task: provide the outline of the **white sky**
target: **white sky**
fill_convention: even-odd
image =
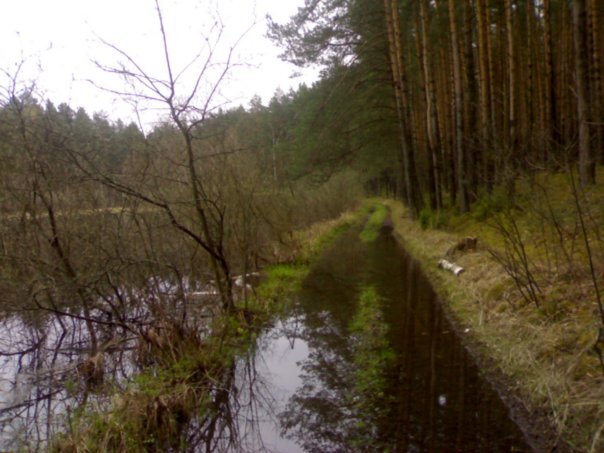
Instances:
[[[112,119],[122,118],[127,121],[133,118],[130,106],[114,95],[101,91],[86,80],[93,80],[95,84],[120,90],[123,85],[117,76],[104,73],[93,64],[92,59],[107,65],[114,65],[121,60],[119,56],[101,43],[100,38],[120,48],[136,59],[146,71],[160,78],[165,78],[165,67],[154,0],[0,0],[0,69],[13,74],[18,61],[26,60],[20,79],[25,84],[35,79],[38,95],[55,103],[67,102],[75,109],[82,106],[91,114],[96,111],[103,111]],[[162,0],[161,4],[175,73],[200,52],[205,58],[203,36],[215,39],[217,34],[211,31],[212,24],[219,18],[225,27],[213,61],[217,63],[204,79],[207,84],[201,94],[203,100],[225,59],[227,51],[246,30],[252,27],[239,44],[234,56],[235,65],[230,71],[228,79],[220,85],[220,96],[215,98],[215,104],[228,106],[247,105],[254,94],[259,94],[266,105],[278,87],[286,91],[290,88],[295,88],[302,82],[309,83],[316,79],[317,70],[303,70],[301,76],[290,77],[300,69],[278,60],[279,50],[266,37],[266,13],[271,14],[276,21],[284,22],[295,12],[304,0]],[[149,123],[160,114],[148,110],[143,115],[143,123]],[[6,87],[6,78],[0,78],[0,86]]]

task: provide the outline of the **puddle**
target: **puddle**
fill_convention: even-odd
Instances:
[[[392,236],[383,233],[375,243],[363,244],[352,232],[331,248],[314,267],[295,299],[291,316],[268,332],[262,339],[255,359],[258,378],[271,393],[271,403],[261,415],[259,441],[250,449],[280,452],[314,451],[329,452],[352,451],[531,451],[518,427],[510,419],[507,410],[491,386],[480,377],[479,371],[444,317],[433,291],[416,263],[402,251]],[[351,327],[359,316],[359,297],[363,288],[373,288],[380,300],[377,314],[381,327],[372,327],[374,334],[364,337]]]
[[[383,233],[374,244],[361,243],[354,229],[332,246],[313,267],[301,290],[294,296],[289,314],[261,336],[256,347],[223,374],[210,392],[212,411],[186,421],[181,435],[183,451],[229,451],[318,452],[377,451],[406,452],[433,451],[530,451],[518,427],[509,419],[507,410],[491,387],[484,380],[445,319],[431,287],[414,262],[400,248],[392,236]],[[0,322],[0,450],[44,449],[48,436],[60,429],[68,414],[85,398],[101,407],[108,402],[102,393],[81,392],[72,374],[89,347],[89,339],[83,322],[67,317],[51,317],[33,324],[15,316]],[[100,343],[114,338],[130,338],[108,352],[105,364],[106,379],[112,386],[121,386],[138,370],[132,333],[99,329]],[[194,302],[180,305],[178,291],[158,278],[155,290],[145,293],[144,300],[152,301],[151,293],[168,303],[190,323],[200,329],[207,328],[208,312],[196,310]],[[123,312],[143,323],[153,311],[139,303]],[[127,299],[133,303],[141,299],[141,290],[132,290]],[[192,286],[185,288],[191,294],[204,291]]]

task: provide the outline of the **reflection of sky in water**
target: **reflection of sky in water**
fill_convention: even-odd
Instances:
[[[83,320],[67,316],[49,315],[29,323],[16,314],[0,319],[0,451],[11,449],[34,449],[47,440],[49,425],[52,433],[59,429],[68,408],[75,409],[81,401],[84,385],[77,376],[77,367],[89,354],[90,337]],[[177,314],[183,306],[179,296],[183,291],[194,296],[200,293],[198,286],[184,278],[180,285],[175,285],[159,277],[152,277],[145,288],[121,288],[123,299],[127,301],[127,306],[123,308],[128,320],[149,321],[152,317],[148,305],[137,302],[143,299],[147,304],[159,301],[172,303],[172,307]],[[135,335],[120,328],[96,324],[99,345],[106,344],[114,339],[119,339],[119,346],[104,354],[105,379],[119,386],[136,372],[134,357]],[[187,309],[187,322],[203,332],[213,309],[208,304],[201,304],[199,299],[192,298]],[[107,322],[108,305],[100,298],[97,302],[105,311],[94,309],[90,316]],[[106,399],[89,393],[88,401],[94,400],[102,404]],[[71,394],[65,390],[65,383],[72,389]],[[116,298],[109,298],[113,305],[117,303]]]
[[[306,342],[294,336],[299,328],[299,321],[291,318],[284,322],[279,322],[260,339],[259,343],[260,347],[255,360],[255,370],[257,382],[264,388],[259,393],[264,395],[265,404],[261,405],[254,417],[257,417],[257,436],[247,443],[244,448],[249,451],[260,451],[296,453],[304,451],[294,442],[281,436],[277,416],[285,407],[289,399],[302,384],[300,363],[308,358],[308,346]],[[239,423],[244,424],[249,421],[249,413],[243,413]]]
[[[295,310],[302,314],[294,333],[291,319],[272,330],[276,336],[264,335],[262,363],[257,363],[257,371],[276,400],[273,409],[292,440],[280,439],[280,429],[265,423],[259,426],[266,447],[278,452],[314,451],[524,451],[528,449],[517,426],[509,419],[507,411],[488,384],[482,381],[475,366],[443,317],[433,291],[415,263],[408,258],[391,236],[383,236],[375,243],[364,246],[355,238],[345,238],[315,264],[298,295]],[[375,287],[382,302],[381,315],[389,327],[386,334],[388,349],[393,355],[392,361],[378,369],[370,367],[385,349],[361,362],[349,329],[350,324],[359,311],[358,305],[359,285]],[[287,335],[297,340],[292,351]],[[278,334],[283,326],[287,332]]]
[[[11,316],[0,321],[0,449],[24,448],[34,449],[40,442],[44,443],[48,435],[48,425],[52,431],[58,430],[68,407],[75,408],[78,404],[76,393],[70,394],[64,388],[65,382],[73,382],[77,391],[76,367],[87,354],[89,336],[83,321],[71,318],[50,316],[36,328],[18,316]],[[134,371],[127,342],[117,354],[106,354],[104,367],[108,375],[112,376],[115,382],[122,381]],[[99,331],[99,339],[104,340],[104,334]]]
[[[416,451],[473,445],[479,450],[501,439],[501,448],[523,446],[517,439],[517,429],[507,417],[507,412],[490,388],[478,378],[477,370],[443,318],[433,292],[417,268],[391,239],[383,238],[367,249],[354,240],[343,244],[348,247],[327,255],[312,271],[296,302],[295,315],[277,324],[259,337],[257,350],[237,362],[235,383],[228,379],[221,389],[229,393],[228,414],[236,417],[236,451],[302,452],[302,446],[328,447],[331,451],[368,450],[373,439],[398,451]],[[11,439],[28,439],[34,445],[46,438],[46,416],[65,413],[67,405],[76,406],[77,402],[63,390],[43,403],[6,411],[8,407],[63,387],[62,380],[74,378],[75,365],[87,354],[89,339],[83,322],[72,318],[50,316],[37,329],[15,316],[0,321],[0,352],[8,355],[0,356],[0,450],[19,448]],[[368,406],[370,416],[362,418],[363,398],[350,392],[355,390],[354,348],[347,327],[357,311],[358,284],[373,284],[383,301],[383,316],[389,326],[388,343],[396,354],[396,367],[383,371],[384,394],[392,396],[384,406]],[[130,318],[149,321],[152,317],[147,305],[156,300],[178,313],[182,312],[182,292],[191,296],[186,318],[187,325],[208,333],[207,322],[217,304],[204,303],[192,296],[204,296],[205,288],[184,281],[177,287],[157,277],[149,280],[149,288],[128,290],[129,304],[126,312]],[[122,383],[136,371],[130,341],[107,356],[105,367],[111,382]],[[99,343],[129,335],[99,327]],[[233,444],[220,438],[213,451],[233,451]],[[279,422],[293,423],[287,433],[293,440],[282,437]],[[188,429],[200,433],[200,428],[194,421]],[[358,421],[367,421],[364,430],[359,431]],[[27,354],[11,354],[29,350]]]
[[[29,325],[17,316],[12,316],[0,322],[0,347],[2,366],[0,370],[0,449],[19,448],[19,442],[30,438],[33,425],[32,421],[37,418],[37,412],[54,414],[64,412],[65,408],[62,402],[52,399],[47,400],[45,404],[28,406],[26,402],[57,392],[54,383],[73,366],[71,357],[67,354],[59,354],[51,349],[52,345],[61,347],[64,338],[63,329],[56,319],[47,322],[39,329]],[[43,423],[39,427],[40,436],[45,437],[46,427]],[[80,342],[80,337],[74,333],[73,338],[74,342]]]

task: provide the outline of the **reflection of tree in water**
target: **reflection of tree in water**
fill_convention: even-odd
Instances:
[[[102,366],[104,372],[95,376],[87,374],[82,359],[87,354],[89,343],[88,332],[76,317],[37,317],[30,319],[20,316],[10,316],[0,321],[0,447],[12,449],[39,449],[53,433],[57,431],[71,410],[88,401],[94,400],[102,406],[102,400],[97,398],[102,391],[103,376],[108,376],[112,382],[120,383],[134,371],[131,358],[132,348],[125,336],[120,338],[125,339],[118,349],[119,342],[108,343]],[[103,328],[99,328],[101,339],[105,334]]]
[[[268,400],[270,394],[257,374],[255,360],[255,351],[251,350],[243,357],[238,360],[211,393],[212,402],[202,419],[194,421],[187,429],[186,451],[226,452],[239,451],[262,451],[262,440],[258,424],[260,419],[259,414],[263,412],[263,404],[271,404]]]
[[[490,386],[480,378],[476,367],[444,318],[433,291],[417,265],[400,248],[392,236],[384,235],[363,250],[353,238],[328,253],[310,275],[301,296],[301,309],[305,314],[305,328],[300,337],[309,344],[310,355],[302,364],[303,384],[291,398],[281,418],[283,432],[308,451],[524,451],[528,449],[517,426],[509,418],[508,412]],[[383,304],[370,304],[377,294],[383,298]],[[369,289],[358,292],[359,285],[370,285]]]
[[[373,288],[368,288],[361,293],[357,311],[350,325],[339,323],[326,311],[308,315],[305,331],[300,336],[309,344],[310,354],[301,367],[303,384],[291,398],[286,409],[280,416],[283,432],[309,451],[333,452],[338,451],[371,451],[387,449],[389,435],[384,430],[384,421],[388,416],[390,399],[385,388],[393,356],[386,339],[387,327],[383,321],[379,299]]]
[[[46,315],[37,312],[30,316],[23,312],[0,319],[0,449],[31,451],[47,448],[49,439],[66,429],[78,418],[85,407],[93,407],[93,413],[107,411],[117,401],[130,402],[128,394],[134,391],[128,386],[134,376],[146,369],[151,375],[187,352],[177,350],[179,345],[201,345],[207,336],[213,305],[207,302],[201,305],[182,299],[182,287],[192,293],[187,280],[179,286],[157,277],[141,287],[119,287],[119,297],[98,299],[90,314],[94,319],[99,344],[98,353],[91,356],[90,336],[81,313],[66,306]],[[227,363],[209,378],[204,372],[185,381],[182,394],[168,397],[163,395],[147,400],[145,395],[134,399],[139,405],[128,409],[131,415],[140,414],[149,431],[155,425],[168,433],[164,445],[180,451],[225,451],[240,442],[235,416],[241,408],[235,387],[235,363]],[[127,398],[110,399],[117,392],[126,394]],[[173,309],[168,312],[162,308],[170,304]],[[157,433],[158,446],[163,442]]]
[[[302,383],[279,418],[285,435],[309,451],[435,451],[467,449],[501,451],[522,447],[504,409],[491,391],[484,387],[462,346],[453,337],[433,300],[435,296],[417,269],[388,237],[383,237],[368,249],[353,240],[321,259],[306,282],[292,316],[298,321],[288,324],[289,338],[301,338],[309,348],[309,356],[302,364]],[[199,352],[209,337],[208,324],[212,306],[199,307],[181,295],[196,288],[179,289],[158,278],[154,285],[140,285],[114,299],[100,299],[90,314],[95,318],[100,350],[104,352],[104,384],[88,385],[78,374],[82,359],[90,355],[90,336],[76,310],[64,315],[57,312],[31,322],[17,316],[0,321],[0,441],[0,448],[35,450],[43,448],[50,433],[59,431],[70,410],[87,401],[102,409],[110,406],[102,386],[120,387],[141,368],[160,370],[180,358],[192,359],[185,346],[192,344]],[[219,369],[209,372],[205,361],[198,372],[169,385],[186,384],[188,391],[156,395],[138,405],[143,432],[154,438],[147,451],[266,451],[259,422],[271,408],[271,390],[258,378],[254,351],[236,359],[229,347],[219,353]],[[168,428],[163,440],[155,428]],[[358,293],[362,282],[373,285]],[[124,431],[120,425],[114,433],[119,437]],[[171,311],[159,309],[170,305]]]

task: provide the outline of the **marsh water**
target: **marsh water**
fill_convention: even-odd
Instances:
[[[248,354],[238,359],[211,391],[212,413],[190,418],[182,427],[181,444],[183,451],[361,452],[366,451],[414,452],[427,451],[530,451],[519,428],[510,420],[507,409],[484,379],[445,318],[434,293],[418,266],[386,231],[373,243],[365,243],[358,239],[358,229],[352,229],[333,244],[312,267],[300,290],[290,298],[288,311],[263,333]],[[89,339],[82,322],[76,317],[51,317],[38,323],[15,315],[0,321],[0,450],[45,450],[49,437],[64,429],[72,411],[86,401],[100,408],[109,408],[111,393],[100,390],[91,393],[72,377],[88,348]],[[122,332],[101,329],[98,334],[111,340],[105,363],[107,388],[121,387],[142,369],[133,338]],[[175,301],[175,311],[180,309],[178,293],[196,290],[191,281],[179,289],[157,278],[159,291],[145,293],[143,286],[131,291],[131,299],[151,300],[159,294]],[[187,322],[202,330],[208,313],[192,304],[186,311]],[[128,308],[130,315],[142,320],[148,318],[148,306]]]
[[[254,438],[253,449],[283,452],[311,451],[320,452],[372,451],[411,452],[432,451],[531,451],[518,427],[510,420],[508,412],[496,393],[484,379],[445,318],[433,290],[415,262],[402,249],[390,234],[382,233],[376,242],[367,244],[357,239],[357,232],[351,231],[323,255],[304,282],[302,290],[293,298],[291,312],[262,338],[255,359],[255,370],[269,395],[270,409],[258,413],[260,435]],[[360,305],[360,296],[369,287],[378,295],[377,316],[369,316]],[[369,324],[369,336],[363,336],[363,323]],[[364,310],[365,318],[359,316],[359,310]]]

